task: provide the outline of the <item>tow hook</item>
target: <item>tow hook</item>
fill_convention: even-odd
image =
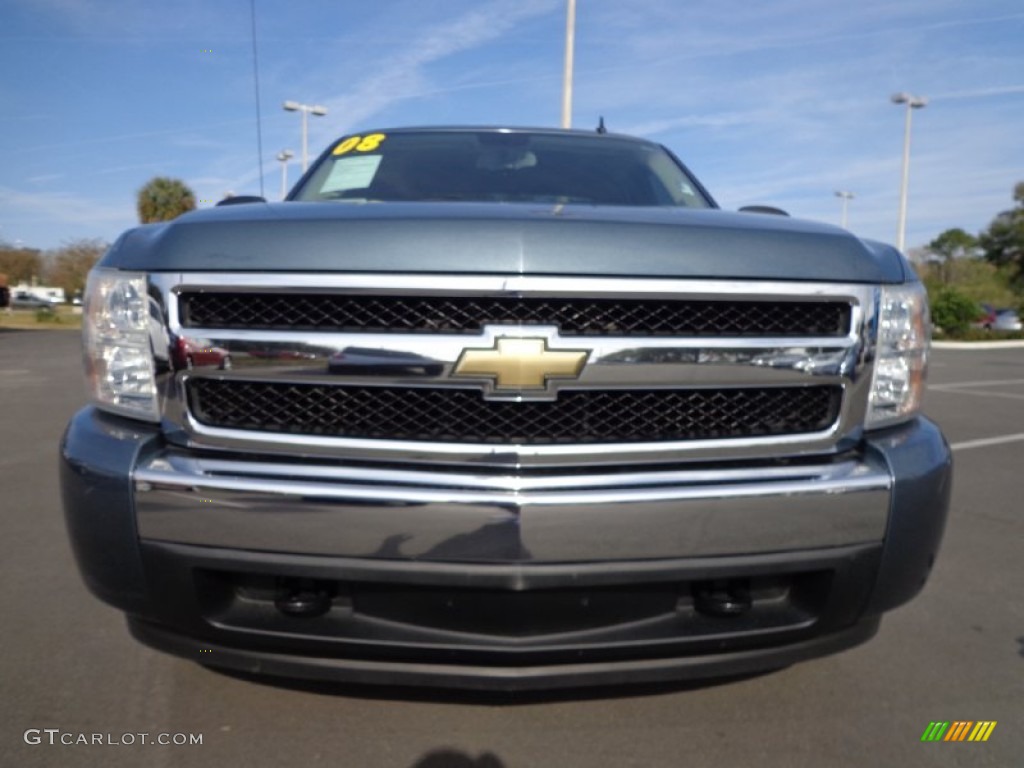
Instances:
[[[721,579],[694,583],[693,591],[694,605],[697,611],[703,614],[713,616],[739,616],[750,610],[752,603],[748,580],[744,579]]]
[[[275,606],[280,612],[290,616],[306,618],[319,616],[325,613],[330,609],[332,602],[332,595],[331,590],[325,583],[310,579],[287,579],[282,581],[280,594],[275,600]]]

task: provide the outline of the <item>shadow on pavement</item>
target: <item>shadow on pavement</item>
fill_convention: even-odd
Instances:
[[[420,758],[409,768],[505,768],[505,764],[497,757],[489,752],[483,753],[479,758],[475,759],[464,753],[453,749],[442,748],[442,749],[433,750]]]

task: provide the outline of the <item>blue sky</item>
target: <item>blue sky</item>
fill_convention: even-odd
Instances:
[[[603,114],[610,129],[654,138],[676,151],[727,209],[758,202],[779,205],[796,216],[839,223],[841,205],[834,190],[850,189],[849,229],[862,236],[895,241],[904,113],[888,97],[903,90],[929,97],[929,107],[915,111],[907,244],[918,247],[951,226],[976,232],[1010,204],[1013,184],[1024,179],[1024,9],[1019,0],[862,0],[854,4],[820,0],[578,0],[574,126],[591,128]],[[193,188],[203,208],[226,193],[259,193],[249,3],[244,0],[0,0],[0,147],[0,240],[46,249],[83,236],[110,240],[135,223],[134,193],[155,174],[179,177]],[[263,140],[262,173],[267,197],[280,196],[280,166],[274,155],[286,147],[300,154],[300,118],[280,108],[285,99],[324,104],[330,114],[309,120],[311,157],[338,135],[366,128],[436,124],[556,125],[559,118],[566,0],[292,0],[287,3],[256,0]]]

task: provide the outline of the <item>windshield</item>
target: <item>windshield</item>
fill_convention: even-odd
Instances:
[[[456,201],[643,206],[711,207],[697,184],[663,148],[651,143],[601,135],[534,133],[519,131],[427,131],[373,132],[341,138],[320,162],[309,179],[292,193],[292,201]]]

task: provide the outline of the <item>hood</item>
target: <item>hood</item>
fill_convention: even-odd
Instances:
[[[100,263],[106,267],[148,271],[221,271],[463,273],[788,280],[876,283],[905,281],[903,262],[895,248],[864,242],[836,227],[778,216],[706,209],[563,206],[486,203],[283,203],[240,204],[192,212],[170,222],[136,228],[123,234]]]

